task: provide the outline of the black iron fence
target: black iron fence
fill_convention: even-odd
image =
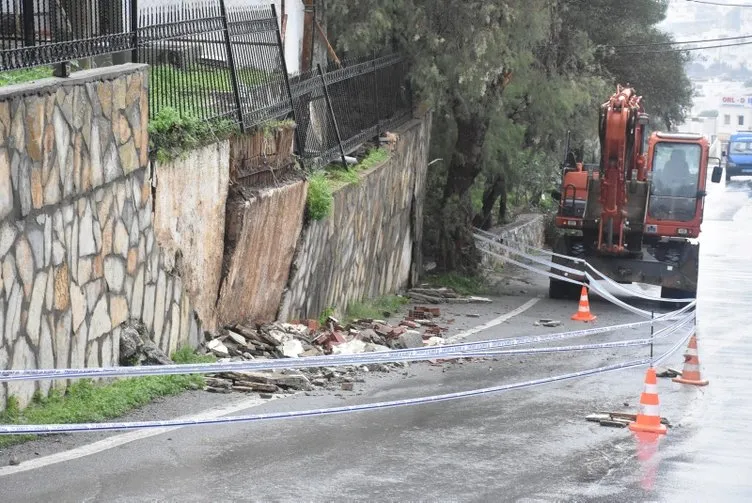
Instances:
[[[271,120],[292,116],[296,123],[296,151],[308,166],[320,166],[344,157],[362,143],[409,116],[411,105],[406,79],[407,67],[403,60],[395,55],[340,63],[342,67],[315,70],[289,78],[275,7],[226,6],[225,0],[195,0],[180,2],[151,3],[139,9],[138,0],[0,0],[0,71],[55,64],[59,76],[67,76],[69,61],[83,67],[135,61],[150,64],[150,114],[152,118],[167,108],[205,121],[230,120],[244,130]]]
[[[405,61],[398,56],[391,55],[369,60],[345,62],[342,67],[325,73],[321,68],[293,78],[291,86],[295,118],[298,125],[298,152],[308,165],[321,165],[340,159],[345,163],[344,157],[365,141],[376,136],[403,121],[411,114],[411,98],[406,78],[408,69]]]
[[[66,76],[68,61],[115,54],[133,50],[135,46],[137,0],[0,0],[0,71],[46,65],[56,65],[56,75]],[[115,62],[125,62],[129,56],[121,54],[120,61],[115,56]]]

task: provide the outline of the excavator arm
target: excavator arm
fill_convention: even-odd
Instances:
[[[643,112],[641,100],[632,88],[624,88],[618,86],[617,91],[609,100],[601,106],[600,119],[601,160],[600,172],[601,188],[600,196],[601,212],[598,230],[598,250],[602,253],[617,255],[627,254],[625,247],[625,235],[628,224],[626,207],[628,202],[627,185],[628,177],[632,176],[636,179],[644,176],[644,161],[640,155],[643,133],[642,126],[638,124],[638,118]]]

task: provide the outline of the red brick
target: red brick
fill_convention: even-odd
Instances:
[[[409,320],[405,320],[401,322],[401,325],[413,329],[419,328],[421,324],[416,323],[415,321]]]
[[[402,327],[396,327],[391,330],[388,334],[388,337],[392,338],[396,338],[408,331],[407,330],[407,329],[408,328],[400,326]]]
[[[384,325],[375,325],[374,330],[377,334],[382,336],[383,337],[387,337],[392,329],[389,327]]]
[[[320,324],[318,320],[311,319],[307,319],[302,321],[301,324],[305,325],[309,328],[308,329],[312,331],[316,331],[320,329]]]
[[[331,336],[331,332],[326,332],[326,331],[319,334],[314,338],[314,342],[318,344],[324,344],[329,340]]]

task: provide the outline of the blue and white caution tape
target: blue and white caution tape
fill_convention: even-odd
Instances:
[[[476,238],[512,253],[519,255],[532,260],[531,256],[525,253],[522,249],[528,249],[540,254],[547,256],[557,257],[573,263],[583,264],[583,266],[591,270],[597,277],[596,279],[604,281],[611,286],[620,290],[625,294],[645,300],[658,302],[663,301],[668,301],[678,303],[688,303],[696,300],[691,298],[673,299],[652,296],[632,290],[617,282],[612,279],[583,259],[560,254],[550,251],[512,241],[511,243],[522,248],[516,248],[503,244],[498,241],[499,237],[491,233],[476,228]],[[547,267],[554,267],[570,274],[583,275],[581,270],[569,268],[561,264],[556,264],[552,262],[547,262]],[[541,263],[538,259],[536,262]],[[485,237],[481,235],[485,233]]]
[[[607,300],[635,314],[645,317],[652,317],[652,313],[646,310],[640,309],[627,303],[613,295],[595,281],[600,280],[587,272],[571,268],[561,264],[557,264],[545,259],[531,255],[476,234],[476,239],[489,243],[537,264],[578,276],[584,276],[586,281],[576,279],[549,271],[539,269],[509,257],[505,257],[491,250],[482,249],[481,251],[535,273],[572,284],[583,285],[587,280],[590,289]],[[575,261],[583,262],[590,268],[609,283],[615,285],[630,295],[648,300],[670,300],[668,299],[658,299],[628,290],[596,270],[580,259],[569,258]],[[673,302],[689,302],[685,308],[693,308],[696,304],[696,299],[669,299]],[[676,316],[678,312],[670,312],[662,315],[657,318],[670,318]]]
[[[467,358],[469,354],[486,353],[490,351],[524,345],[539,344],[601,334],[650,325],[650,320],[632,323],[574,331],[458,344],[352,355],[341,355],[319,356],[273,360],[259,360],[197,364],[181,364],[157,366],[89,368],[4,370],[0,372],[0,382],[30,380],[118,377],[132,377],[136,376],[226,372],[241,371],[253,371],[323,367],[350,366],[384,363],[446,359]],[[685,325],[693,319],[693,313],[657,333]]]
[[[357,405],[284,412],[274,412],[216,418],[184,419],[124,422],[68,424],[28,425],[0,425],[0,435],[43,434],[76,433],[98,431],[129,430],[154,428],[246,423],[271,420],[313,417],[347,413],[380,410],[398,407],[442,402],[491,394],[606,373],[621,370],[646,366],[650,363],[650,359],[646,358],[607,366],[545,378],[466,391],[423,397],[386,401]]]

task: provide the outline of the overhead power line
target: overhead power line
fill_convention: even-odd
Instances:
[[[717,38],[701,40],[700,39],[694,40],[674,41],[666,42],[639,43],[607,46],[618,49],[621,48],[644,47],[663,46],[668,46],[684,44],[707,43],[744,39],[748,38],[752,38],[752,34],[744,35],[738,36]]]
[[[694,51],[718,48],[739,46],[752,45],[752,41],[747,41],[745,42],[741,42],[729,44],[709,45],[711,46],[693,47],[681,48],[661,50],[649,51],[641,51],[623,52],[619,51],[618,54],[622,55],[633,54],[651,54],[672,53],[688,51]]]
[[[749,3],[745,4],[727,3],[715,2],[707,0],[686,0],[686,1],[699,4],[715,6],[724,7],[733,7],[748,8],[752,8],[752,4]]]

